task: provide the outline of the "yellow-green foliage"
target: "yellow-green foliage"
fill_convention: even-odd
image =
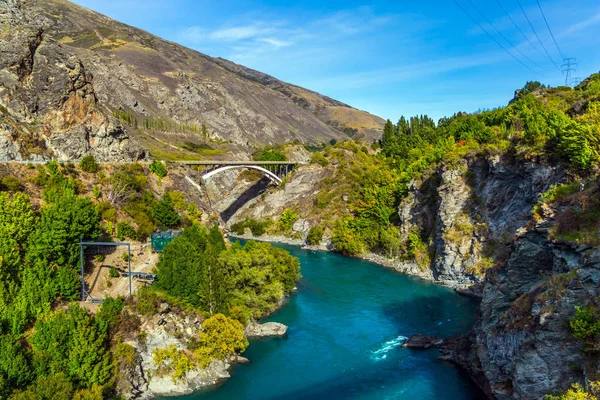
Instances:
[[[247,348],[248,342],[244,335],[244,328],[242,324],[236,320],[227,317],[222,314],[217,314],[205,320],[202,325],[203,331],[200,333],[198,343],[199,346],[196,351],[196,357],[201,368],[206,368],[212,361],[221,360],[235,353],[241,353]]]
[[[318,245],[322,241],[323,235],[323,228],[320,226],[316,225],[311,227],[307,236],[307,240],[309,244],[314,245]]]
[[[325,157],[322,152],[318,151],[312,154],[310,162],[318,164],[324,167],[328,165],[329,165],[329,161]]]
[[[153,350],[153,364],[157,367],[160,374],[170,374],[173,382],[174,383],[183,379],[189,371],[193,370],[196,367],[194,363],[183,350],[178,349],[175,345],[171,344],[168,348],[157,348]]]
[[[337,222],[334,228],[332,238],[332,244],[334,245],[335,249],[344,254],[349,255],[355,255],[365,252],[364,243],[359,236],[351,226],[350,222],[346,219],[342,219]]]
[[[546,395],[543,400],[597,400],[600,396],[600,381],[593,381],[589,383],[589,389],[585,390],[580,384],[573,384],[564,394],[560,395]]]
[[[588,306],[584,308],[576,306],[576,314],[569,323],[573,336],[584,345],[584,351],[597,351],[600,346],[599,340],[600,336],[600,319],[598,315],[598,309],[592,306]]]
[[[173,206],[177,211],[184,211],[188,209],[188,204],[185,198],[185,194],[183,192],[179,191],[171,191],[169,192]]]
[[[281,231],[287,231],[291,230],[294,223],[298,218],[298,214],[292,209],[286,208],[283,212],[278,221],[278,229]]]
[[[494,266],[494,259],[491,257],[483,257],[480,261],[473,265],[467,268],[466,272],[474,275],[482,277],[486,274],[487,270],[488,270]]]
[[[408,256],[416,262],[419,266],[421,270],[425,270],[429,267],[431,263],[431,259],[428,247],[426,243],[422,240],[419,231],[411,231],[408,236]]]

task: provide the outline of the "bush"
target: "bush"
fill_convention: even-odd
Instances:
[[[598,311],[590,306],[583,308],[576,305],[576,315],[570,320],[569,324],[574,337],[584,345],[584,351],[591,351],[598,350],[599,346],[598,340],[600,333],[600,320],[598,316]]]
[[[136,238],[136,232],[132,226],[127,222],[123,221],[119,221],[117,224],[117,236],[119,240],[123,241],[125,238],[134,239]]]
[[[13,192],[22,191],[23,187],[19,179],[13,176],[5,176],[7,177],[2,178],[0,182],[0,188],[4,188],[9,191]]]
[[[109,276],[112,278],[118,278],[120,275],[119,271],[116,268],[112,267],[109,271]]]
[[[364,244],[361,238],[349,225],[348,220],[342,220],[337,222],[333,231],[332,242],[336,250],[346,255],[356,255],[364,252]]]
[[[311,245],[318,245],[321,243],[323,236],[323,228],[317,225],[310,228],[307,238],[308,243]]]
[[[200,367],[204,368],[209,365],[211,361],[221,360],[230,355],[243,352],[248,347],[248,342],[244,335],[244,326],[236,320],[229,318],[222,314],[217,314],[204,321],[202,325],[203,330],[200,334],[198,342],[198,348],[195,353],[199,363]]]
[[[298,216],[296,212],[292,209],[286,208],[283,212],[281,216],[279,217],[278,226],[279,230],[284,231],[288,231],[292,229],[294,223],[298,220]]]
[[[322,152],[316,152],[312,154],[311,161],[309,162],[318,164],[324,167],[330,164],[329,163],[329,162],[325,157]]]
[[[149,167],[150,171],[156,175],[160,178],[164,178],[167,174],[167,167],[161,162],[157,160],[156,160],[151,163]]]
[[[251,231],[253,236],[259,237],[266,233],[266,228],[272,223],[269,221],[258,221],[254,219],[247,219],[245,222],[245,226],[249,228]]]
[[[173,383],[184,379],[187,373],[195,368],[193,361],[187,356],[183,350],[179,350],[175,345],[171,344],[168,348],[155,348],[153,351],[153,364],[158,367],[159,374],[170,373]]]
[[[242,235],[245,233],[246,225],[244,221],[239,221],[231,226],[230,230],[238,235]]]
[[[90,173],[94,173],[98,172],[99,168],[100,168],[93,155],[87,155],[81,158],[79,165],[82,170]]]

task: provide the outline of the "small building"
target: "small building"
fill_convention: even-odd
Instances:
[[[177,236],[181,234],[181,231],[174,231],[170,230],[164,231],[158,230],[150,235],[151,239],[151,246],[153,252],[162,252],[165,246],[170,242]]]

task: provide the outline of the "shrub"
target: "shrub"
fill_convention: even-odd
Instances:
[[[248,342],[244,335],[244,327],[239,321],[229,318],[222,314],[217,314],[204,321],[202,325],[203,330],[200,334],[198,342],[199,347],[196,351],[196,356],[201,367],[204,368],[210,364],[210,362],[223,359],[231,354],[243,352],[248,347]]]
[[[312,227],[311,227],[308,234],[307,239],[308,243],[311,245],[317,245],[321,243],[323,236],[323,228],[320,226],[316,225]]]
[[[569,324],[574,337],[584,345],[584,351],[591,351],[598,350],[598,341],[600,333],[600,321],[597,310],[589,306],[583,308],[576,305],[576,315],[570,320]]]
[[[2,178],[0,182],[0,187],[6,188],[6,190],[13,192],[22,191],[23,187],[19,179],[13,176],[7,176],[3,178]]]
[[[316,152],[312,154],[311,161],[309,162],[318,164],[324,167],[330,164],[329,163],[329,162],[325,157],[322,152]]]
[[[414,259],[422,270],[428,268],[431,263],[431,259],[429,253],[427,244],[422,240],[419,231],[414,231],[409,233],[408,238],[408,254],[410,258]]]
[[[283,212],[281,216],[279,217],[278,226],[279,230],[283,231],[287,231],[291,229],[292,229],[293,224],[298,220],[298,216],[296,212],[292,209],[286,208]]]
[[[99,168],[100,168],[93,155],[87,155],[81,158],[79,165],[82,170],[90,173],[94,173],[98,172]]]
[[[244,221],[239,221],[231,226],[230,230],[238,235],[242,235],[245,233],[246,225]]]
[[[167,174],[167,167],[161,162],[157,160],[156,160],[151,163],[149,167],[150,171],[156,175],[160,178],[164,178]]]
[[[171,344],[168,348],[155,348],[153,351],[153,364],[158,367],[159,373],[171,373],[171,378],[174,383],[184,379],[187,373],[195,368],[193,361],[187,356],[183,350],[179,350],[175,345]]]
[[[125,238],[134,239],[136,238],[136,232],[132,226],[127,222],[123,221],[119,221],[117,224],[117,236],[119,240],[123,241]]]
[[[109,276],[112,278],[118,278],[120,275],[119,271],[116,268],[112,267],[109,271]]]
[[[346,255],[354,255],[362,253],[364,250],[364,244],[361,238],[349,225],[348,220],[342,220],[337,222],[333,231],[332,242],[336,250]]]
[[[245,221],[245,225],[251,230],[253,236],[257,236],[255,237],[261,236],[265,233],[267,228],[271,223],[270,221],[258,221],[254,219],[248,219]]]

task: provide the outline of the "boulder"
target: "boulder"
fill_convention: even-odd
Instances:
[[[421,349],[438,348],[443,345],[446,341],[445,339],[434,336],[417,334],[413,336],[406,340],[406,342],[401,346],[407,348]]]
[[[269,322],[262,324],[252,322],[248,324],[245,330],[245,333],[248,338],[273,337],[281,337],[286,335],[288,327],[283,324],[275,322]]]

